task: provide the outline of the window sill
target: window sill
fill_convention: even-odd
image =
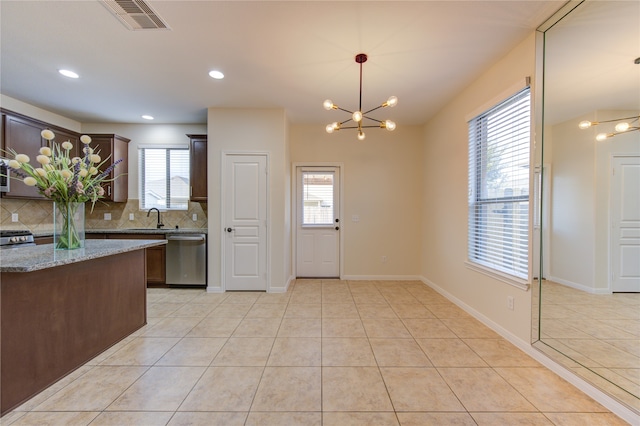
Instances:
[[[529,291],[530,284],[526,280],[520,279],[485,266],[475,263],[471,262],[467,260],[465,263],[466,267],[470,269],[488,276],[518,288],[524,291]]]

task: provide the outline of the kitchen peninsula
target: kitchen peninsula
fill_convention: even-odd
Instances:
[[[83,249],[67,251],[54,250],[52,244],[4,250],[0,252],[0,298],[1,312],[0,366],[1,414],[6,413],[146,324],[146,279],[145,248],[166,244],[165,240],[140,240],[87,240]]]

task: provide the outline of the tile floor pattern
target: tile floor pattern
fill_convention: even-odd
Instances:
[[[250,292],[211,294],[201,290],[173,289],[148,289],[148,325],[2,418],[2,425],[279,425],[552,425],[617,425],[626,423],[544,367],[421,282],[297,280],[285,295]]]
[[[552,347],[604,378],[618,384],[630,394],[625,395],[607,382],[600,383],[605,389],[640,411],[640,293],[589,294],[548,280],[542,283],[541,340]]]

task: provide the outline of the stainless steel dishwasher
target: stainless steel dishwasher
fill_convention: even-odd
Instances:
[[[206,234],[188,234],[167,234],[166,259],[166,283],[169,285],[174,285],[195,286],[206,285],[207,268],[206,261],[207,244],[206,243]]]

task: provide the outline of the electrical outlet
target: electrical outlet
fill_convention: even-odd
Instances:
[[[198,220],[198,218],[197,214],[193,213],[195,214],[192,214],[192,219],[194,222]]]
[[[352,222],[359,222],[359,219],[360,221],[359,215],[352,215]]]
[[[382,257],[381,255],[381,261],[382,263],[386,263],[387,261],[387,256],[383,255]]]
[[[113,218],[111,218],[111,213],[104,213],[104,219],[105,221],[109,221]]]
[[[11,216],[11,222],[17,222],[19,221],[19,217],[18,213],[12,213]]]
[[[134,221],[135,220],[135,216],[134,213],[130,213],[129,215],[129,219],[130,221]]]
[[[507,308],[510,310],[514,310],[514,297],[512,296],[508,296],[507,299]]]

